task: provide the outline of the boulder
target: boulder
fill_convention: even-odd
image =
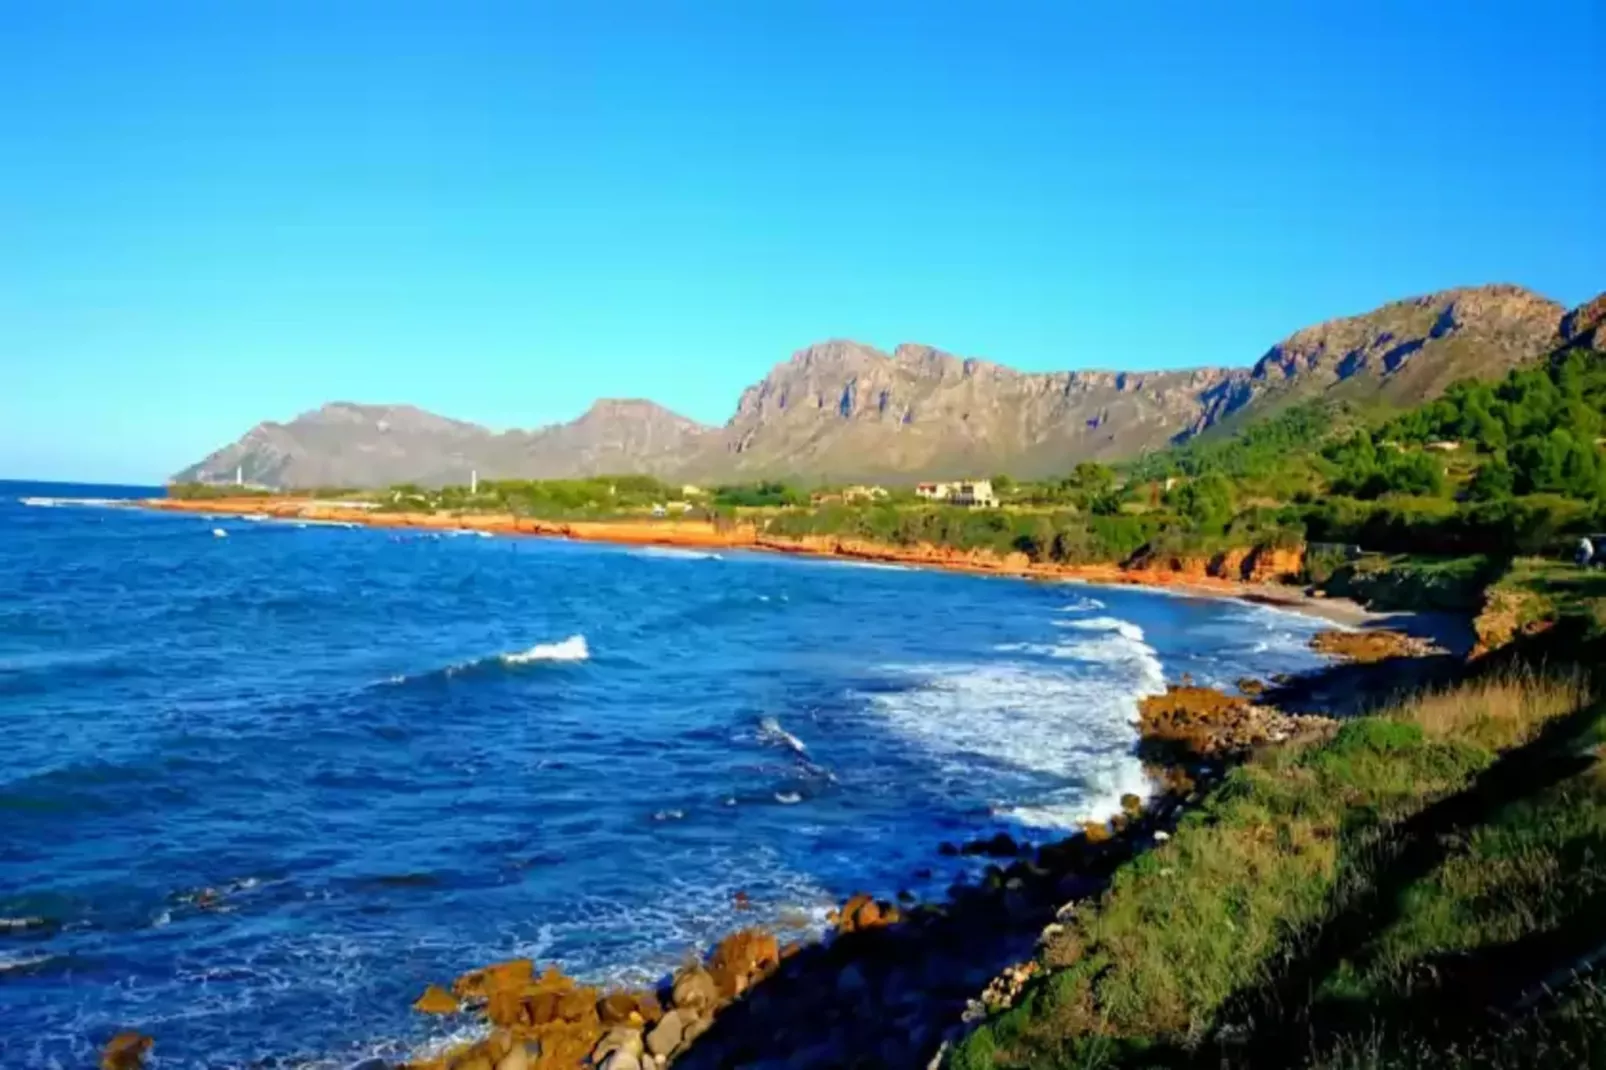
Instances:
[[[672,1001],[675,1007],[697,1011],[711,1010],[718,1004],[719,998],[718,986],[709,972],[697,964],[682,969],[675,974],[672,985]]]
[[[531,985],[533,980],[533,962],[529,959],[517,959],[495,964],[465,973],[453,982],[452,992],[461,999],[489,999],[494,992],[521,990]],[[549,969],[548,976],[557,972]]]
[[[139,1070],[143,1065],[145,1057],[154,1044],[152,1037],[133,1031],[124,1031],[118,1033],[111,1038],[103,1049],[99,1063],[101,1070]]]
[[[600,1020],[609,1025],[628,1022],[641,1023],[654,1021],[663,1014],[655,995],[649,992],[637,992],[621,991],[605,995],[598,1003],[597,1009]]]
[[[710,958],[709,969],[721,999],[728,1000],[742,993],[754,982],[776,966],[780,958],[779,944],[774,935],[757,929],[745,929],[732,934],[720,942]]]
[[[643,1070],[642,1058],[638,1055],[617,1050],[609,1055],[597,1065],[599,1070]],[[652,1065],[657,1066],[656,1061]]]
[[[413,1009],[419,1012],[429,1014],[448,1014],[457,1013],[460,1009],[459,1001],[438,985],[431,984],[427,986],[424,992],[413,1005]]]
[[[648,1052],[655,1056],[667,1056],[680,1046],[684,1031],[684,1021],[689,1017],[680,1008],[668,1012],[646,1035],[645,1046]]]
[[[620,1026],[616,1026],[605,1033],[592,1052],[592,1059],[599,1064],[608,1056],[616,1052],[622,1052],[636,1059],[644,1052],[643,1036],[641,1030]]]

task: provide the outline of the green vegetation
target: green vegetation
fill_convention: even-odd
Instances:
[[[1606,1019],[1596,987],[1567,990],[1559,1003],[1547,997],[1606,936],[1606,918],[1598,910],[1606,885],[1606,773],[1600,763],[1606,716],[1581,675],[1507,668],[1345,724],[1330,741],[1265,751],[1233,772],[1179,826],[1173,838],[1126,865],[1097,904],[1084,906],[1040,952],[1047,973],[1014,1008],[989,1020],[958,1047],[950,1064],[956,1068],[1224,1065],[1351,1067],[1599,1065],[1606,1052]]]

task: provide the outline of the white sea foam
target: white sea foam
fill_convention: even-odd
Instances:
[[[894,671],[917,678],[909,689],[873,694],[870,701],[895,729],[926,748],[947,774],[957,777],[975,776],[978,765],[999,765],[1076,782],[1000,811],[1024,823],[1062,828],[1119,811],[1121,794],[1147,795],[1148,787],[1135,751],[1137,704],[1143,696],[1164,692],[1163,666],[1136,624],[1109,617],[1077,622],[1089,635],[1054,644],[1016,644],[1014,650],[1088,662],[1093,671],[1082,673],[1041,666],[1007,663],[905,667]]]
[[[721,560],[720,555],[713,552],[692,550],[683,548],[660,546],[644,546],[634,551],[636,556],[655,558],[679,560]]]
[[[759,738],[765,742],[784,746],[801,755],[807,755],[807,746],[794,735],[787,731],[775,717],[765,717],[760,721],[759,730]]]
[[[505,664],[514,665],[545,661],[556,661],[571,662],[588,660],[590,655],[588,645],[584,636],[577,634],[555,643],[537,644],[521,652],[499,654],[499,660]]]
[[[57,956],[47,953],[29,953],[24,952],[12,954],[0,953],[0,974],[23,970],[49,962]]]
[[[799,793],[793,792],[778,792],[773,796],[777,802],[786,805],[794,805],[802,802],[802,797]]]
[[[32,507],[51,508],[76,506],[85,507],[109,507],[126,505],[126,502],[110,498],[26,496],[17,499],[21,505]]]
[[[1076,600],[1062,607],[1062,612],[1088,612],[1105,608],[1105,603],[1095,598],[1087,597],[1078,597]]]
[[[213,528],[211,534],[216,538],[222,538],[227,537],[227,532],[221,528]]]

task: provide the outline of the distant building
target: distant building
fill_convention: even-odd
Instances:
[[[844,488],[841,493],[842,500],[846,502],[858,502],[884,500],[888,497],[888,491],[881,486],[869,485],[855,485]]]
[[[950,482],[929,482],[917,484],[916,493],[921,499],[966,507],[997,507],[998,501],[989,480],[963,480]]]
[[[679,489],[683,498],[695,498],[700,496],[704,493],[698,486],[691,484],[685,484]]]

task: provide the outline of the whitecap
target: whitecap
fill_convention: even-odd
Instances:
[[[1105,608],[1105,603],[1095,598],[1079,596],[1076,600],[1061,607],[1061,612],[1088,612]]]
[[[221,528],[214,528],[211,533],[214,537],[219,538],[227,537],[227,532]]]
[[[662,546],[644,546],[634,551],[635,556],[676,560],[721,560],[720,554],[712,552],[692,550],[683,548]]]
[[[793,792],[777,792],[773,795],[776,801],[784,805],[794,805],[802,802],[802,797],[799,793]]]
[[[1088,631],[1112,631],[1136,643],[1142,643],[1146,635],[1140,626],[1132,622],[1108,616],[1101,616],[1084,619],[1053,622],[1057,627]]]
[[[587,641],[583,635],[576,634],[559,642],[542,644],[537,644],[521,652],[499,654],[499,660],[506,664],[513,665],[544,661],[586,661],[590,656]]]
[[[676,809],[667,809],[654,812],[653,819],[656,821],[670,821],[683,819],[685,815],[683,810]]]
[[[759,739],[766,743],[782,745],[799,754],[807,755],[807,746],[794,735],[787,731],[776,718],[767,716],[759,722]]]
[[[0,974],[24,970],[50,962],[58,956],[47,953],[19,953],[11,955],[0,953]]]
[[[946,774],[960,780],[974,779],[981,769],[1001,766],[1067,782],[1036,799],[1003,800],[999,811],[1027,824],[1067,828],[1083,820],[1106,818],[1119,810],[1122,794],[1147,795],[1147,781],[1135,752],[1138,736],[1135,723],[1141,698],[1165,692],[1163,665],[1137,625],[1109,617],[1075,623],[1096,634],[1058,644],[1013,644],[1011,650],[1089,663],[1086,671],[1011,662],[895,667],[890,671],[912,679],[907,688],[871,694],[870,703],[898,732],[927,750]]]

